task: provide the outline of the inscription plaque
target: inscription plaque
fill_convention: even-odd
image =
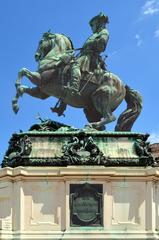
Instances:
[[[102,184],[90,184],[87,183],[83,184],[71,184],[70,187],[70,218],[71,226],[102,226],[103,224],[103,188]]]

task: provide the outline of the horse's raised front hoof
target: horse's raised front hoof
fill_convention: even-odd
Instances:
[[[17,104],[15,104],[12,100],[12,107],[15,114],[17,114],[19,110],[19,108]]]

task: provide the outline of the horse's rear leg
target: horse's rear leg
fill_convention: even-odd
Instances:
[[[90,106],[92,107],[89,107],[85,109],[84,110],[85,115],[87,119],[90,124],[88,125],[85,126],[87,127],[91,127],[91,124],[95,122],[99,122],[101,120],[102,116],[99,112],[98,113],[94,106]],[[100,126],[95,129],[99,130],[105,130],[105,126]]]
[[[100,113],[101,117],[102,118],[98,121],[94,122],[90,124],[93,128],[99,129],[104,127],[104,125],[114,121],[116,120],[116,118],[113,114],[110,107],[110,92],[108,91],[104,91],[106,92],[99,91],[98,93],[93,95],[92,98],[94,105],[98,113]]]

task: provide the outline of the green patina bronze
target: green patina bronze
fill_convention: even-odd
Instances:
[[[71,184],[70,187],[70,225],[71,227],[80,226],[102,227],[103,225],[103,185],[101,184],[90,184],[86,183],[84,184]]]
[[[141,96],[138,92],[123,84],[119,77],[107,70],[105,60],[101,55],[105,50],[109,39],[109,33],[107,29],[108,17],[101,13],[90,20],[90,25],[93,33],[86,41],[82,47],[78,49],[74,49],[71,39],[62,34],[52,33],[49,31],[43,34],[43,36],[39,43],[39,45],[35,55],[35,58],[38,63],[38,68],[36,72],[32,72],[25,68],[21,69],[18,74],[18,78],[16,82],[16,95],[12,102],[13,104],[13,110],[17,113],[19,109],[18,104],[19,97],[26,93],[35,98],[46,99],[51,96],[57,97],[59,100],[57,104],[50,109],[59,116],[63,115],[67,105],[68,105],[78,108],[83,108],[84,112],[89,123],[88,126],[99,130],[104,130],[104,125],[110,123],[116,119],[113,113],[125,98],[127,104],[127,108],[119,117],[115,130],[118,131],[130,131],[136,119],[139,115],[142,109],[142,100]],[[31,88],[21,85],[22,76],[26,76],[36,87]],[[75,51],[79,51],[78,55]]]
[[[9,142],[9,147],[2,162],[2,167],[11,166],[9,167],[26,166],[53,166],[84,165],[102,165],[106,167],[109,166],[156,166],[156,163],[150,151],[149,142],[146,141],[149,135],[129,132],[108,132],[95,130],[86,128],[81,130],[49,120],[42,120],[41,124],[35,124],[26,132],[21,132],[17,134],[13,134]]]

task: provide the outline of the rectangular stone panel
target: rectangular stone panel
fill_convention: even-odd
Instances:
[[[144,217],[143,213],[145,212],[143,207],[144,201],[144,189],[145,185],[142,186],[142,189],[140,184],[128,182],[120,182],[120,181],[117,183],[113,183],[112,186],[112,194],[113,198],[112,207],[112,226],[115,226],[120,228],[121,229],[131,229],[131,228],[135,229],[141,228],[142,223],[141,218],[141,217],[145,218]]]
[[[101,184],[93,184],[85,183],[83,184],[70,184],[70,226],[72,227],[76,226],[82,227],[80,226],[87,227],[99,227],[103,226],[103,185]]]
[[[36,182],[29,184],[25,184],[24,190],[25,198],[25,229],[35,230],[36,229],[43,230],[41,229],[56,230],[61,230],[61,228],[64,228],[64,222],[65,218],[63,217],[62,219],[62,214],[64,217],[65,201],[65,193],[64,184],[60,182],[50,182],[44,181],[46,182]]]

